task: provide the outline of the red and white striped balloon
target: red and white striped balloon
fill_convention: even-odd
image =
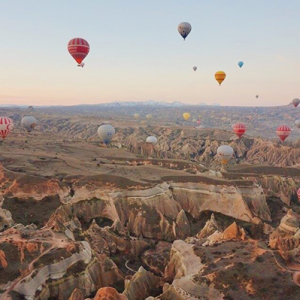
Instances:
[[[237,135],[240,139],[245,132],[246,132],[246,128],[244,124],[242,123],[236,123],[233,127],[233,129],[236,135]]]
[[[0,135],[4,140],[6,137],[10,132],[13,128],[13,122],[10,118],[6,117],[0,117]]]
[[[288,126],[284,125],[279,126],[276,130],[276,133],[281,140],[282,141],[283,141],[290,135],[291,131],[291,130]]]
[[[71,55],[75,60],[78,64],[78,66],[83,66],[82,62],[84,59],[88,54],[90,50],[90,46],[88,42],[84,39],[80,38],[75,38],[71,40],[70,40],[68,44],[68,50]]]

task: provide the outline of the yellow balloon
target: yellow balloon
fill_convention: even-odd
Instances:
[[[219,71],[215,73],[215,78],[216,80],[219,84],[220,86],[221,84],[225,79],[226,77],[226,73],[222,71]]]
[[[185,112],[184,114],[183,112],[183,116],[184,120],[188,120],[190,117],[190,113]]]

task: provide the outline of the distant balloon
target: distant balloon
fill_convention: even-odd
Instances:
[[[185,121],[186,119],[186,122],[189,118],[190,120],[190,113],[185,112],[184,114],[183,112],[183,117]]]
[[[221,164],[226,165],[232,157],[234,152],[232,148],[233,147],[231,147],[227,145],[221,145],[217,150],[217,154],[221,162]]]
[[[153,144],[154,146],[158,141],[158,139],[154,136],[149,136],[148,138],[147,136],[146,142],[149,143]]]
[[[236,135],[237,135],[240,139],[245,132],[246,132],[246,128],[244,124],[242,123],[236,123],[235,125],[234,123],[233,129]]]
[[[239,67],[241,68],[244,64],[241,60],[240,62],[238,62]]]
[[[148,119],[152,119],[152,114],[147,114],[146,117]]]
[[[26,132],[31,132],[35,127],[37,125],[37,121],[35,117],[31,116],[24,116],[21,121],[21,125],[28,131]]]
[[[5,139],[8,134],[12,131],[13,127],[13,122],[10,118],[6,117],[0,117],[0,137],[1,135],[2,139]]]
[[[137,113],[134,113],[134,118],[137,119],[141,116]]]
[[[259,98],[259,95],[254,96],[257,98]]]
[[[77,63],[79,67],[83,67],[85,65],[82,62],[88,54],[90,50],[90,48],[89,44],[85,39],[79,38],[73,38],[75,39],[71,39],[68,44],[68,50],[71,55],[75,60]]]
[[[193,70],[196,71],[197,69],[196,65],[195,67],[194,65]]]
[[[198,124],[202,123],[201,122],[198,118],[197,123]]]
[[[296,120],[295,123],[296,127],[299,128],[300,128],[300,120]]]
[[[282,141],[283,141],[290,135],[291,131],[291,130],[288,126],[284,125],[279,126],[276,130],[276,133],[281,140]]]
[[[222,71],[219,71],[215,73],[215,77],[216,81],[219,83],[220,87],[223,81],[224,81],[226,77],[226,73]]]
[[[293,103],[294,107],[297,107],[300,103],[300,99],[296,98],[292,100],[292,105]]]
[[[105,144],[109,144],[112,139],[115,133],[115,131],[114,127],[108,124],[104,124],[106,125],[102,125],[99,127],[97,132],[99,136]]]
[[[186,38],[189,34],[190,33],[192,28],[190,23],[186,22],[183,22],[178,25],[178,31],[185,41]]]

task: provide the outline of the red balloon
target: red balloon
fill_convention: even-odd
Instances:
[[[13,122],[10,118],[6,117],[0,117],[0,135],[4,140],[8,134],[9,134],[13,127]]]
[[[84,59],[88,54],[90,50],[90,48],[89,43],[85,40],[81,38],[75,38],[71,40],[70,40],[68,44],[68,50],[71,55],[76,61],[79,64],[77,65],[81,65]]]
[[[197,120],[197,124],[200,124],[202,122],[199,120]]]
[[[276,130],[276,133],[281,140],[282,141],[284,141],[290,134],[291,130],[288,126],[284,125],[279,126]]]
[[[233,128],[234,131],[236,135],[237,135],[240,139],[245,132],[246,132],[246,128],[244,124],[242,123],[238,123],[234,125]]]

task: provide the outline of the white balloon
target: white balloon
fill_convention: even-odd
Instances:
[[[97,132],[99,136],[105,144],[106,144],[110,143],[115,133],[115,131],[114,127],[108,124],[104,124],[106,125],[102,125],[98,128]]]
[[[35,127],[37,123],[37,121],[35,117],[31,116],[24,116],[21,121],[21,125],[29,132],[31,132]]]
[[[296,120],[295,123],[296,127],[299,128],[300,128],[300,120]]]
[[[227,145],[221,145],[217,150],[217,154],[219,158],[220,159],[222,164],[227,164],[228,162],[232,157],[234,152],[232,148],[233,147],[231,147]]]
[[[135,113],[134,116],[135,119],[138,119],[140,115],[137,113]]]
[[[154,146],[158,141],[158,139],[154,136],[149,136],[148,138],[147,136],[146,142],[149,143],[153,144]]]
[[[147,114],[146,117],[148,119],[152,119],[152,115],[151,114]]]
[[[186,22],[183,22],[178,25],[178,31],[180,34],[184,39],[185,41],[185,39],[189,34],[190,33],[192,28],[190,23]]]

